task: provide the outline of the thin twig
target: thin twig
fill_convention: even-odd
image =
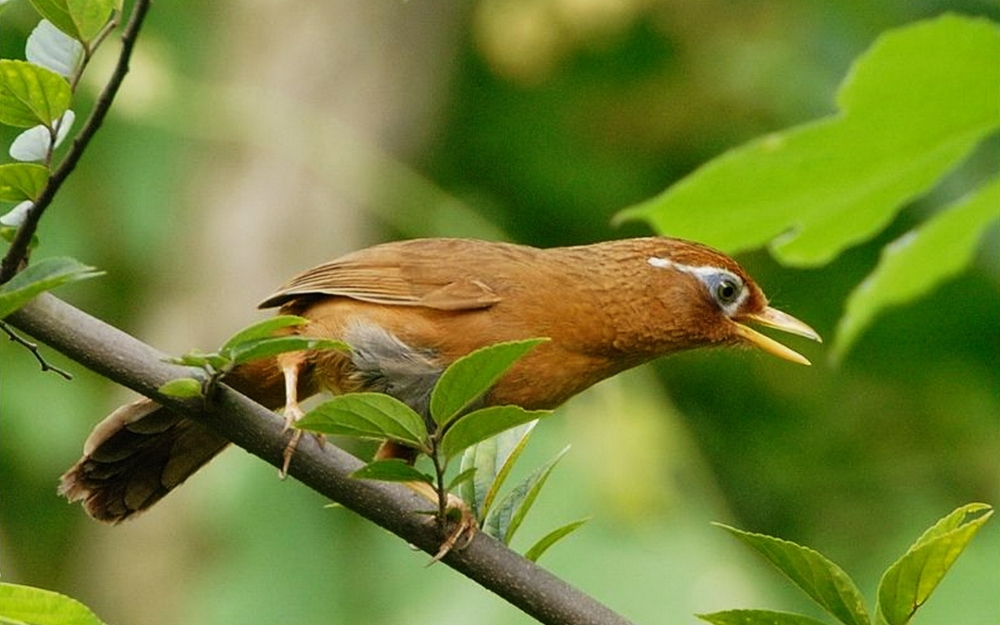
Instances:
[[[121,14],[120,10],[116,9],[108,21],[90,42],[83,43],[82,49],[83,49],[82,57],[74,74],[70,83],[71,91],[75,93],[78,84],[86,68],[89,64],[97,50],[103,42],[121,23]]]
[[[101,126],[128,71],[130,58],[140,29],[152,0],[136,0],[128,23],[121,35],[122,48],[114,72],[99,96],[89,117],[64,158],[27,212],[25,218],[0,265],[0,284],[4,284],[16,274],[22,261],[26,258],[31,240],[35,233],[42,215],[50,205],[55,195],[78,163],[91,140]]]
[[[67,380],[72,380],[73,376],[67,371],[49,363],[41,354],[36,343],[30,342],[19,335],[6,324],[0,321],[0,330],[7,334],[9,340],[19,344],[28,350],[35,358],[43,372],[50,371],[59,375]]]

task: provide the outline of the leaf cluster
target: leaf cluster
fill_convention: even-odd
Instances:
[[[498,500],[499,493],[538,419],[548,415],[551,411],[529,410],[513,405],[478,407],[488,391],[517,361],[545,339],[530,339],[495,344],[475,351],[455,361],[443,372],[432,390],[427,420],[403,402],[384,394],[364,392],[337,396],[308,412],[295,426],[320,433],[393,441],[414,449],[430,458],[435,472],[427,473],[399,459],[377,459],[354,473],[354,477],[390,481],[427,483],[435,488],[439,505],[438,515],[442,523],[449,512],[444,507],[448,494],[456,490],[469,507],[477,523],[489,534],[509,544],[552,470],[565,451],[520,482],[503,498]],[[539,557],[547,548],[583,523],[579,521],[554,530],[529,549],[527,555],[532,559]],[[446,472],[451,462],[461,454],[460,472],[446,482]]]
[[[510,544],[554,468],[570,448],[566,446],[553,458],[529,474],[501,497],[501,490],[527,443],[537,421],[532,421],[502,433],[467,449],[463,454],[459,477],[469,473],[471,478],[462,480],[459,486],[459,493],[463,501],[468,502],[479,525],[487,533],[506,545]],[[588,518],[573,521],[551,530],[531,545],[524,553],[527,559],[535,561],[551,546],[583,525]]]
[[[724,529],[762,556],[812,599],[826,612],[845,625],[908,625],[917,611],[926,601],[955,561],[993,512],[991,506],[976,503],[962,506],[940,520],[930,528],[894,563],[883,574],[877,590],[877,602],[874,617],[870,617],[862,595],[853,581],[840,567],[817,552],[792,542],[719,524]],[[821,621],[797,614],[764,610],[748,610],[740,609],[700,615],[701,619],[716,625],[824,625]]]
[[[482,397],[514,362],[542,340],[531,340],[502,343],[475,351],[456,361],[442,373],[431,394],[429,421],[398,399],[380,393],[364,392],[337,396],[308,412],[298,424],[301,428],[323,433],[393,441],[413,448],[427,455],[436,455],[446,462],[468,447],[507,429],[536,419],[549,412],[526,410],[517,406],[494,406],[478,410],[466,410]],[[421,480],[426,478],[415,469],[404,480]]]
[[[15,275],[26,263],[29,250],[38,243],[34,233],[41,214],[84,147],[79,145],[72,159],[68,158],[61,165],[70,164],[57,178],[53,160],[55,150],[67,135],[76,117],[71,107],[78,82],[97,48],[118,24],[122,8],[120,0],[31,0],[43,18],[29,37],[26,49],[27,60],[0,59],[0,123],[26,129],[11,143],[10,154],[17,162],[0,165],[0,202],[20,203],[0,219],[0,235],[12,244],[0,267],[0,319],[21,306],[37,294],[68,282],[97,276],[99,272],[72,259],[62,258],[47,259],[35,267]],[[93,114],[99,118],[104,114],[95,109]]]
[[[26,53],[28,61],[9,59],[0,60],[0,124],[29,129],[16,138],[11,148],[11,156],[20,161],[40,161],[44,164],[20,162],[0,166],[0,200],[14,202],[37,201],[52,172],[51,161],[54,150],[71,125],[72,117],[67,119],[77,84],[98,46],[119,21],[121,6],[116,0],[31,0],[43,19],[29,37]]]

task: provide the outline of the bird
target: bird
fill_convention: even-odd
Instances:
[[[300,273],[258,305],[305,318],[309,322],[288,331],[310,337],[340,339],[352,349],[291,352],[238,365],[222,381],[272,410],[282,409],[287,423],[295,423],[303,414],[298,402],[319,393],[381,392],[393,396],[427,418],[431,391],[446,366],[476,349],[505,341],[546,338],[502,376],[483,396],[481,405],[516,405],[530,410],[553,409],[599,381],[662,356],[698,348],[726,346],[754,347],[792,363],[811,364],[800,354],[750,326],[761,325],[817,341],[822,338],[807,324],[768,305],[764,292],[734,259],[708,246],[678,238],[642,237],[606,241],[588,245],[549,248],[462,238],[424,238],[385,243],[355,251]],[[89,516],[114,525],[149,508],[221,452],[229,442],[206,426],[144,398],[122,406],[97,425],[85,443],[83,456],[62,476],[58,491],[71,501],[81,501]],[[384,442],[376,456],[414,459],[417,452],[398,443]]]

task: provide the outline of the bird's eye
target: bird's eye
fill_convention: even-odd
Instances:
[[[735,280],[728,278],[723,278],[715,285],[714,294],[717,301],[723,306],[727,306],[735,302],[738,298],[741,291],[740,287]]]

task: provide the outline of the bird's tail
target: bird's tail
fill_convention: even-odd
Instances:
[[[100,521],[116,524],[153,505],[219,453],[228,445],[228,441],[199,423],[186,418],[144,398],[120,407],[98,424],[85,443],[83,457],[61,477],[59,492],[71,501],[81,501],[89,515]]]
[[[144,398],[120,407],[98,424],[85,442],[83,457],[62,476],[58,491],[72,502],[80,501],[91,516],[99,521],[116,524],[150,507],[206,464],[226,447],[230,442],[205,426]],[[283,405],[283,380],[274,359],[244,364],[226,377],[226,383],[271,408]]]

